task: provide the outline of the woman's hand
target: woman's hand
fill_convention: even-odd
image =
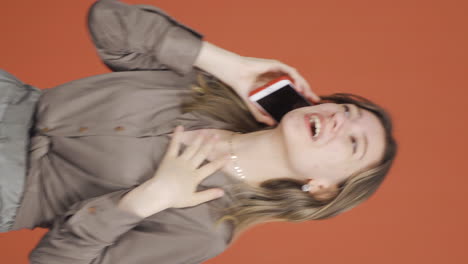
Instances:
[[[257,121],[264,123],[270,126],[276,124],[276,121],[269,115],[260,110],[248,97],[250,92],[255,89],[278,77],[285,75],[289,75],[293,80],[296,91],[302,94],[309,100],[315,102],[320,101],[320,97],[313,92],[305,79],[300,75],[296,69],[276,60],[245,57],[240,57],[237,68],[238,70],[231,71],[238,77],[232,78],[231,83],[228,83],[244,101],[252,114],[253,114]]]
[[[217,137],[201,132],[192,144],[186,148],[183,153],[179,155],[183,126],[178,126],[175,130],[167,151],[158,169],[153,177],[124,196],[120,202],[119,207],[123,209],[134,213],[142,217],[147,217],[168,208],[181,208],[194,206],[220,197],[225,193],[221,188],[213,188],[199,192],[195,191],[200,182],[213,173],[224,166],[228,159],[228,155],[206,164],[199,168],[200,164],[205,160],[217,141]]]
[[[225,83],[234,89],[246,104],[257,121],[273,126],[276,122],[273,118],[260,110],[248,97],[249,92],[275,78],[284,75],[289,75],[293,80],[297,91],[313,102],[320,102],[320,97],[313,92],[305,79],[299,74],[297,70],[283,63],[276,60],[245,57],[239,55],[228,51],[207,42],[203,42],[203,46],[195,63],[196,66],[212,74]]]

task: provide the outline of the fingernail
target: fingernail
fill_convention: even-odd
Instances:
[[[218,197],[222,197],[224,195],[224,191],[223,190],[219,190],[218,189],[217,194]]]

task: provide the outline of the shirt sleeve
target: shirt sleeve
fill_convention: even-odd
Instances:
[[[191,71],[200,50],[203,36],[194,30],[178,22],[161,9],[150,5],[131,5],[115,0],[98,0],[91,7],[88,13],[88,28],[92,39],[97,49],[98,54],[106,65],[114,71],[151,70],[160,70],[169,69],[183,75]]]
[[[165,263],[175,263],[196,264],[201,263],[223,252],[226,247],[225,242],[217,236],[205,231],[192,231],[197,229],[192,226],[178,228],[176,232],[170,231],[152,218],[158,214],[143,219],[138,216],[117,207],[119,200],[130,190],[121,190],[76,203],[64,214],[56,219],[52,226],[29,255],[30,264],[121,264],[136,263],[140,264]]]
[[[76,203],[64,214],[56,219],[48,233],[45,234],[36,247],[29,255],[31,263],[92,263],[92,260],[99,256],[105,247],[111,245],[123,234],[127,232],[143,220],[143,218],[129,212],[123,210],[117,207],[119,201],[129,190],[121,190]]]

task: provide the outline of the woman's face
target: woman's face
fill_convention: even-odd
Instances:
[[[278,127],[283,133],[288,158],[292,171],[304,178],[314,179],[314,184],[319,184],[328,187],[338,183],[359,170],[366,168],[379,161],[383,156],[385,144],[385,131],[379,119],[371,112],[360,108],[353,104],[345,104],[325,103],[308,107],[298,108],[286,114],[281,121]],[[318,118],[320,125],[317,137],[312,137],[312,128],[309,119],[309,115]],[[316,134],[318,129],[314,129]]]

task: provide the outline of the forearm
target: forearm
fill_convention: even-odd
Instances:
[[[235,82],[237,80],[232,80],[232,76],[238,76],[238,74],[233,74],[233,73],[241,70],[240,63],[241,65],[241,56],[235,53],[228,51],[208,42],[204,41],[203,40],[201,49],[197,58],[195,61],[194,66],[195,66],[215,76],[222,81],[228,84]]]

